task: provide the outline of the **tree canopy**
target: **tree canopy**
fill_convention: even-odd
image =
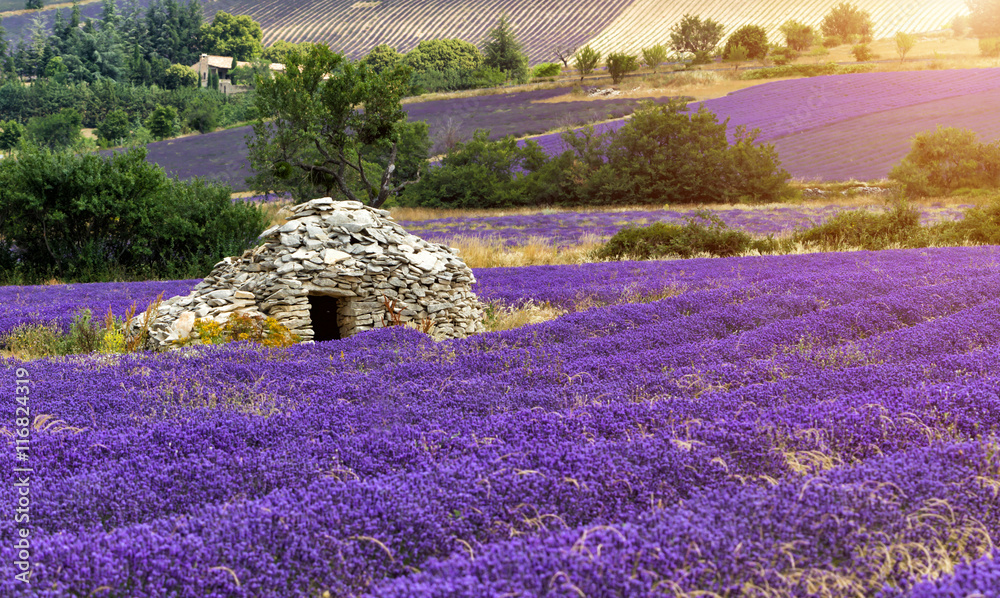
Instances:
[[[695,54],[697,62],[703,62],[707,61],[708,56],[715,48],[721,39],[723,32],[723,26],[707,17],[704,21],[698,16],[684,15],[681,21],[670,30],[670,45],[675,52],[687,52]]]
[[[203,25],[200,30],[199,38],[202,49],[206,53],[233,57],[237,60],[244,61],[249,61],[261,54],[263,34],[261,26],[248,15],[231,15],[222,11],[215,13],[212,23]]]
[[[852,3],[848,2],[841,2],[830,11],[824,18],[821,24],[821,30],[825,36],[838,38],[845,41],[849,40],[855,36],[860,36],[862,42],[870,41],[873,33],[873,25],[870,14],[866,11],[862,10]]]
[[[966,0],[970,11],[969,22],[975,35],[980,38],[991,37],[1000,37],[1000,0]]]
[[[433,71],[444,71],[452,69],[471,70],[479,68],[483,63],[483,56],[475,45],[460,39],[423,40],[412,50],[405,55],[403,62],[416,72]]]
[[[291,55],[284,71],[258,84],[254,98],[257,117],[253,125],[253,137],[248,140],[250,164],[258,172],[250,184],[261,190],[290,190],[300,199],[336,194],[377,207],[409,183],[397,169],[397,161],[407,129],[400,99],[409,84],[410,70],[402,65],[377,73],[364,63],[353,63],[326,47],[317,45],[301,56]],[[418,141],[411,144],[426,157],[427,148]]]
[[[522,45],[516,38],[512,25],[506,15],[502,14],[496,26],[488,32],[481,45],[484,58],[484,66],[497,69],[505,73],[509,79],[519,83],[524,83],[529,79],[528,58],[524,52]]]

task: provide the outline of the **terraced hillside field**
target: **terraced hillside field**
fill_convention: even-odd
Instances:
[[[964,69],[891,73],[871,73],[829,76],[774,82],[741,90],[724,97],[700,103],[721,120],[730,118],[730,130],[739,125],[761,129],[760,141],[774,144],[785,168],[795,177],[831,180],[884,178],[909,150],[911,138],[918,133],[942,126],[955,126],[974,130],[985,140],[1000,138],[1000,124],[993,113],[1000,100],[1000,69]],[[562,153],[567,147],[558,133],[533,138],[551,154]],[[596,126],[597,131],[616,130],[626,122],[622,119]]]
[[[621,50],[636,52],[643,47],[669,42],[669,29],[686,14],[700,15],[704,18],[710,18],[724,25],[726,36],[745,24],[759,25],[766,28],[770,40],[784,41],[778,27],[789,19],[794,19],[818,29],[823,17],[842,0],[809,0],[793,2],[788,0],[756,0],[744,1],[722,0],[636,0],[590,43],[603,52]],[[956,15],[969,12],[964,0],[911,0],[905,3],[894,0],[853,0],[855,5],[871,14],[877,38],[890,36],[899,31],[912,32],[925,32],[945,28]]]
[[[503,12],[510,16],[533,64],[556,59],[552,49],[557,46],[581,46],[589,42],[603,52],[622,50],[634,52],[645,46],[669,41],[669,29],[688,13],[710,18],[725,25],[727,34],[748,23],[764,26],[773,39],[779,39],[778,26],[790,17],[815,27],[839,0],[757,0],[749,2],[726,0],[409,0],[207,0],[203,3],[206,20],[218,11],[250,15],[263,26],[265,45],[277,40],[322,42],[355,59],[382,42],[405,52],[422,40],[440,38],[461,38],[478,44]],[[892,35],[897,31],[922,32],[943,28],[955,15],[968,12],[964,0],[858,0],[854,3],[872,15],[877,38]],[[3,18],[9,37],[18,39],[35,17],[31,13]],[[100,13],[100,2],[83,5],[83,17],[97,18]],[[41,12],[51,26],[54,10]],[[141,6],[149,0],[139,0]]]

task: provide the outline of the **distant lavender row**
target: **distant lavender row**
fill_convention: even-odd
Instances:
[[[463,217],[401,222],[403,226],[425,238],[441,242],[460,236],[495,240],[509,246],[522,245],[532,241],[565,246],[579,243],[586,238],[608,238],[626,226],[642,226],[657,222],[680,223],[693,216],[695,209],[664,209],[644,211],[584,212],[561,211],[550,213],[469,218]],[[759,235],[781,235],[819,224],[847,208],[835,205],[818,207],[791,206],[762,209],[719,209],[711,211],[729,226]],[[962,217],[962,207],[952,208],[927,208],[922,210],[922,219],[924,223],[956,219]]]
[[[710,593],[735,596],[747,588],[768,588],[770,594],[806,598],[827,587],[833,596],[906,596],[925,575],[957,571],[929,596],[968,595],[991,569],[982,565],[1000,531],[993,484],[1000,460],[993,438],[1000,432],[1000,252],[995,246],[494,270],[481,271],[482,294],[523,300],[535,296],[573,296],[670,284],[680,293],[663,301],[606,305],[533,326],[438,344],[412,330],[388,329],[276,352],[236,345],[197,354],[32,362],[32,409],[65,422],[32,433],[34,581],[29,589],[12,579],[14,521],[0,519],[0,594],[48,597],[108,593],[138,598],[157,596],[451,596],[542,595],[637,596]],[[15,467],[13,450],[0,452],[0,465]],[[14,501],[14,487],[3,485],[0,501]]]

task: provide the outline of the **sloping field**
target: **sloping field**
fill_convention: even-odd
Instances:
[[[522,0],[391,0],[365,2],[352,0],[211,0],[205,3],[206,13],[224,11],[234,14],[249,14],[263,25],[266,45],[278,39],[294,42],[310,41],[326,43],[333,49],[355,59],[361,57],[377,44],[386,43],[402,52],[412,49],[420,40],[441,38],[461,38],[478,45],[503,12],[508,15],[533,64],[555,59],[552,50],[555,45],[581,45],[601,31],[630,4],[632,0],[541,0],[529,2]]]
[[[669,42],[669,29],[686,14],[699,15],[723,23],[727,35],[746,23],[764,26],[772,40],[781,40],[778,27],[790,17],[818,28],[823,17],[841,0],[809,0],[801,3],[788,0],[757,0],[746,2],[732,0],[514,0],[294,0],[208,0],[203,3],[205,16],[209,21],[217,11],[250,15],[263,26],[265,46],[277,40],[296,42],[308,41],[324,43],[352,58],[359,58],[379,43],[386,43],[403,52],[413,48],[421,39],[460,38],[478,44],[503,12],[511,18],[533,64],[555,60],[554,46],[581,46],[589,42],[604,53],[619,50],[637,52],[644,46]],[[898,31],[921,32],[944,28],[955,15],[968,13],[965,0],[858,0],[854,3],[872,14],[877,38],[893,35]],[[3,19],[10,38],[19,38],[35,14],[19,14]],[[100,3],[90,3],[82,7],[83,16],[95,19],[100,13]],[[54,11],[42,11],[50,26]],[[149,0],[139,0],[141,6]]]
[[[730,129],[740,125],[761,129],[760,140],[775,144],[784,165],[793,176],[833,180],[883,178],[907,153],[911,136],[939,125],[968,128],[977,132],[986,140],[996,139],[1000,131],[994,112],[1000,88],[1000,69],[962,69],[837,75],[773,82],[737,91],[724,97],[700,102],[704,107],[717,115],[720,121],[729,118]],[[558,133],[533,138],[552,155],[568,149]],[[595,126],[598,131],[618,129],[627,121],[622,119]]]
[[[778,27],[790,18],[814,27],[818,31],[823,17],[842,0],[809,0],[798,2],[786,0],[636,0],[590,43],[605,54],[609,51],[625,51],[636,53],[643,47],[659,43],[669,43],[669,31],[686,13],[712,19],[725,27],[725,35],[729,35],[743,25],[757,25],[765,28],[771,41],[784,41]],[[945,28],[956,15],[969,13],[964,0],[912,0],[905,2],[894,0],[854,0],[855,5],[871,14],[874,25],[876,38],[891,36],[898,32],[925,32]]]
[[[6,471],[28,466],[30,527],[31,587],[14,579],[19,524],[11,516],[0,519],[0,596],[297,597],[695,596],[936,598],[997,595],[1000,467],[1000,256],[996,246],[485,270],[476,271],[480,297],[504,305],[546,300],[569,309],[597,305],[546,323],[440,344],[409,328],[391,328],[280,352],[233,345],[186,355],[102,356],[0,364],[11,389],[20,378],[30,390],[30,454],[18,462],[8,427],[0,460]],[[0,306],[16,291],[29,307],[55,287],[0,288]],[[129,284],[81,285],[97,309],[99,291],[115,301]],[[19,505],[19,488],[12,483],[0,485],[0,503]],[[3,409],[15,414],[15,392],[2,393]],[[183,283],[162,283],[171,292],[183,291]]]

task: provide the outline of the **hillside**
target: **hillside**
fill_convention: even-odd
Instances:
[[[636,52],[643,47],[669,42],[669,29],[687,13],[712,19],[724,25],[726,36],[745,24],[764,26],[771,40],[784,41],[778,29],[788,19],[794,19],[818,29],[825,15],[843,0],[809,0],[802,2],[791,2],[787,0],[753,0],[742,2],[726,0],[636,0],[607,27],[590,41],[593,46],[603,52],[621,50]],[[914,0],[904,3],[891,0],[853,0],[855,5],[871,14],[875,27],[875,38],[891,36],[898,32],[925,32],[945,28],[956,15],[969,12],[964,0]]]
[[[686,14],[700,15],[724,24],[727,34],[748,23],[764,26],[773,40],[782,39],[777,28],[790,17],[817,27],[826,13],[841,0],[811,0],[802,3],[785,0],[755,0],[747,3],[728,0],[539,0],[531,2],[523,0],[377,0],[373,1],[337,0],[209,0],[203,2],[205,18],[209,21],[217,11],[253,16],[263,26],[265,46],[277,40],[322,42],[353,58],[359,58],[379,43],[386,43],[403,52],[412,49],[420,40],[440,38],[461,38],[478,44],[503,12],[508,14],[533,64],[555,60],[554,47],[577,47],[590,43],[603,52],[618,50],[636,52],[644,46],[669,42],[669,29]],[[968,12],[964,0],[913,0],[904,4],[888,0],[855,0],[855,4],[871,13],[877,37],[891,36],[898,31],[921,32],[945,28],[954,16]],[[12,39],[20,38],[37,13],[5,15],[3,25]],[[82,5],[84,18],[96,18],[100,13],[99,1]],[[55,10],[45,10],[38,13],[51,26]],[[149,0],[138,0],[143,7]]]

